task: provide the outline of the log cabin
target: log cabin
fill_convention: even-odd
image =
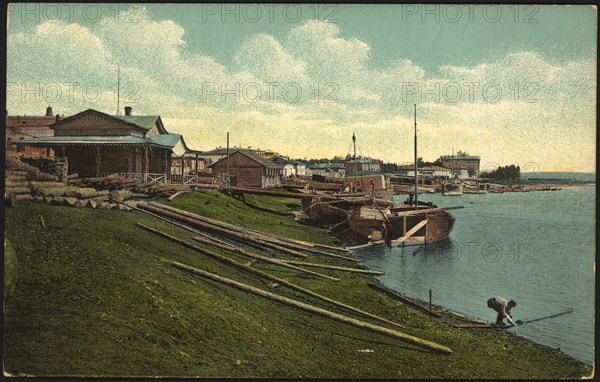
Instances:
[[[29,139],[20,142],[21,145],[51,149],[60,157],[67,157],[69,162],[69,174],[77,173],[81,177],[97,177],[109,175],[116,175],[138,179],[145,182],[168,183],[172,182],[171,165],[171,156],[177,156],[183,158],[187,155],[195,155],[197,161],[201,152],[189,149],[181,134],[171,134],[165,128],[159,115],[136,116],[131,114],[131,107],[126,107],[124,116],[110,115],[93,109],[89,109],[56,122],[48,127],[54,131],[54,136]],[[183,175],[176,183],[186,183]]]
[[[234,186],[258,188],[264,188],[281,186],[283,181],[284,174],[284,170],[283,166],[274,162],[251,150],[237,149],[227,157],[221,159],[209,166],[215,175],[228,176],[230,185]]]

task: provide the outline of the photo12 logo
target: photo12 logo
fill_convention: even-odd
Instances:
[[[66,22],[73,22],[77,20],[83,20],[89,23],[96,23],[103,19],[126,23],[136,23],[139,21],[135,15],[141,11],[141,6],[136,4],[120,4],[116,3],[110,4],[80,3],[9,3],[7,9],[7,14],[10,22],[57,22],[61,21]]]
[[[309,19],[326,21],[332,23],[337,23],[336,17],[340,8],[338,4],[254,4],[250,3],[246,4],[220,3],[222,4],[201,4],[201,19],[203,23],[211,21],[219,21],[222,23],[226,23],[230,22],[237,23],[245,22],[250,23],[267,22],[271,23],[283,21],[290,23],[296,23],[303,19]]]
[[[517,4],[507,5],[490,4],[484,5],[472,4],[402,4],[402,23],[413,22],[455,23],[462,22],[473,23],[482,21],[488,23],[496,23],[504,20],[516,23],[539,23],[538,17],[539,5],[521,5]]]
[[[131,82],[108,85],[101,85],[95,82],[81,83],[56,83],[52,82],[46,83],[25,83],[7,82],[7,98],[11,98],[22,103],[32,102],[61,103],[70,103],[79,102],[94,103],[111,100],[116,102],[118,97],[123,102],[135,104],[137,100],[139,92],[139,85]]]

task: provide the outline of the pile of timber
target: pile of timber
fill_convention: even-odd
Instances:
[[[180,222],[208,233],[223,237],[247,245],[260,249],[268,248],[284,254],[302,258],[307,257],[307,253],[342,259],[356,262],[357,260],[351,257],[324,250],[337,248],[280,237],[233,225],[205,217],[172,207],[154,202],[146,203],[139,202],[138,207],[161,217]]]
[[[104,176],[106,177],[86,178],[81,181],[85,186],[94,188],[100,190],[108,190],[110,191],[124,189],[133,189],[139,182],[138,180],[119,176]]]
[[[31,177],[29,171],[10,170],[6,170],[5,175],[5,200],[10,207],[19,201],[29,201],[49,203],[49,204],[66,206],[104,209],[129,210],[133,207],[135,202],[130,201],[134,195],[130,191],[124,190],[109,191],[107,190],[99,190],[89,187],[80,187],[55,180],[44,181],[42,180],[30,180]],[[34,179],[44,178],[38,176]]]
[[[20,156],[18,159],[22,162],[32,166],[38,169],[44,173],[50,174],[57,177],[59,181],[65,181],[68,173],[68,159],[65,157],[58,157],[36,156]]]

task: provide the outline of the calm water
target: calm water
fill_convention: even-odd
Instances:
[[[449,242],[422,247],[396,247],[379,246],[357,251],[354,255],[364,260],[367,268],[387,272],[379,279],[387,286],[405,294],[427,301],[429,290],[432,289],[433,303],[489,321],[495,320],[495,312],[487,307],[486,300],[495,295],[516,300],[519,305],[512,310],[514,319],[528,320],[560,312],[572,307],[573,313],[529,324],[510,330],[519,335],[560,350],[591,365],[594,357],[594,310],[595,198],[595,187],[581,188],[564,188],[560,191],[474,195],[445,197],[438,194],[420,196],[420,200],[431,201],[442,207],[462,205],[466,208],[449,211],[457,218]]]

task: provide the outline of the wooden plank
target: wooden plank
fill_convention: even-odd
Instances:
[[[346,247],[347,249],[352,250],[364,248],[369,247],[371,246],[385,243],[385,240],[377,240],[379,241],[375,241],[364,244],[351,247]]]
[[[395,246],[399,245],[405,241],[413,235],[418,231],[424,226],[427,224],[428,220],[426,219],[417,224],[412,228],[403,236],[398,239],[394,240],[391,240],[391,246]]]

